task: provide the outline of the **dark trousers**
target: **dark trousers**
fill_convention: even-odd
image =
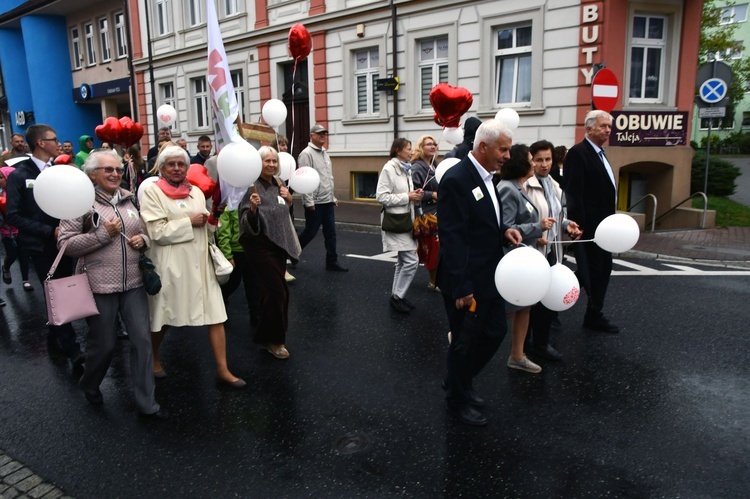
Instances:
[[[284,277],[286,269],[286,254],[282,251],[277,251],[264,247],[258,247],[251,252],[245,254],[247,259],[252,262],[251,267],[259,287],[259,318],[253,341],[257,344],[285,344],[288,324],[289,289]]]
[[[299,240],[300,244],[303,249],[317,234],[319,228],[322,224],[325,242],[326,256],[326,264],[329,265],[337,263],[335,222],[334,203],[324,203],[322,204],[316,204],[314,209],[305,208],[305,228],[299,236]]]
[[[491,359],[497,351],[507,332],[507,323],[504,302],[501,298],[488,301],[477,301],[476,311],[472,313],[466,308],[456,309],[454,299],[443,293],[444,302],[451,330],[451,342],[447,355],[446,400],[451,407],[460,408],[469,404],[473,380]]]
[[[248,311],[251,318],[258,317],[258,289],[257,280],[251,268],[252,264],[246,258],[244,252],[233,252],[233,258],[235,266],[228,281],[221,287],[222,294],[225,304],[229,297],[239,286],[241,281],[242,282],[246,299],[248,306]]]
[[[24,281],[28,281],[29,277],[29,257],[22,247],[18,242],[17,238],[3,236],[2,241],[6,252],[6,256],[3,265],[6,270],[9,270],[13,263],[18,259],[20,267],[22,279]]]
[[[574,252],[577,263],[577,269],[576,274],[581,285],[586,291],[588,298],[586,316],[596,318],[601,317],[606,293],[612,269],[612,254],[598,247],[594,242],[574,244]]]
[[[79,356],[81,353],[80,347],[76,339],[76,334],[71,324],[69,323],[59,326],[48,325],[48,340],[55,347],[61,350],[68,357],[72,360]],[[57,255],[57,251],[52,246],[43,252],[31,252],[30,255],[32,262],[42,288],[47,275]],[[55,272],[53,278],[67,277],[72,275],[74,268],[74,260],[68,257],[63,256]]]
[[[531,307],[530,322],[531,340],[535,346],[543,348],[549,344],[549,340],[552,320],[557,316],[559,312],[547,309],[540,301]],[[548,263],[552,266],[557,263],[555,252],[553,247],[547,257]]]

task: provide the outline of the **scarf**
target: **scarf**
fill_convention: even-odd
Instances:
[[[411,171],[413,166],[411,162],[406,162],[400,161],[400,164],[404,172],[408,175],[409,175]]]
[[[192,186],[186,179],[178,185],[174,185],[162,176],[159,180],[154,183],[171,199],[183,199],[189,196]]]
[[[99,186],[97,184],[95,187],[95,196],[110,204],[116,209],[117,205],[121,199],[121,194],[118,188],[113,195],[111,195]]]
[[[544,190],[546,199],[549,206],[549,216],[555,218],[556,222],[548,232],[548,242],[556,241],[560,232],[559,222],[561,222],[560,217],[562,210],[561,203],[556,194],[552,181],[549,176],[536,176]]]

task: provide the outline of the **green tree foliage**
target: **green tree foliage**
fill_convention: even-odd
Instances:
[[[707,194],[719,196],[728,196],[734,194],[736,187],[735,180],[741,174],[740,169],[728,161],[712,155],[710,157],[708,184]],[[691,184],[691,192],[703,191],[706,157],[705,152],[701,151],[697,151],[692,161]]]
[[[731,67],[733,72],[733,80],[729,90],[729,100],[724,126],[731,126],[735,108],[739,105],[744,96],[746,85],[750,77],[750,56],[744,56],[736,60],[726,56],[739,49],[736,37],[737,23],[721,24],[722,8],[734,5],[734,2],[727,2],[723,5],[717,6],[716,0],[704,0],[704,6],[701,27],[699,57],[699,65],[715,60],[718,54],[720,59]]]

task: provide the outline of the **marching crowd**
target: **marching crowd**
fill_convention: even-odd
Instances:
[[[155,380],[168,376],[158,351],[170,327],[207,326],[216,365],[216,384],[239,389],[246,385],[227,366],[225,329],[227,297],[243,283],[254,341],[278,359],[289,358],[286,342],[291,277],[287,270],[323,226],[327,271],[346,272],[337,255],[332,161],[324,147],[329,130],[317,124],[310,129],[310,143],[299,155],[298,164],[316,169],[321,179],[316,191],[301,196],[305,215],[305,228],[297,234],[290,213],[294,195],[279,177],[279,151],[287,147],[284,137],[258,150],[263,164],[260,176],[250,189],[240,189],[220,182],[209,136],[198,139],[199,152],[191,158],[183,145],[173,142],[168,129],[159,130],[159,143],[143,158],[137,145],[119,153],[111,148],[93,149],[92,137],[82,136],[80,153],[64,152],[54,129],[45,125],[31,125],[26,132],[27,154],[22,136],[13,135],[11,151],[0,159],[24,158],[0,169],[2,236],[6,254],[2,269],[4,283],[11,284],[10,266],[19,259],[24,290],[32,290],[28,263],[32,262],[41,286],[53,267],[54,279],[85,271],[99,314],[88,317],[85,355],[70,324],[48,325],[48,346],[65,354],[81,376],[79,384],[89,404],[101,405],[104,399],[99,388],[113,358],[118,332],[123,326],[130,340],[131,373],[136,403],[142,416],[163,419],[169,415],[155,400]],[[459,160],[437,180],[438,142],[432,135],[422,135],[416,143],[397,137],[379,176],[375,198],[382,206],[382,250],[398,252],[389,304],[395,313],[408,314],[415,308],[406,295],[420,263],[429,274],[428,289],[442,294],[450,328],[447,373],[444,383],[448,411],[466,424],[484,425],[483,399],[473,391],[472,380],[492,357],[509,329],[512,335],[507,367],[538,374],[543,368],[529,358],[557,361],[563,357],[549,338],[557,316],[540,304],[522,308],[503,301],[494,285],[493,272],[503,254],[522,244],[538,249],[552,266],[561,260],[560,239],[587,237],[604,217],[614,212],[616,193],[612,172],[602,148],[609,135],[612,117],[596,110],[586,117],[586,138],[568,153],[547,141],[512,145],[513,133],[500,121],[469,118],[464,125],[464,141],[446,156]],[[76,219],[58,220],[41,210],[33,196],[33,183],[38,175],[53,164],[78,165],[94,184],[95,202],[89,211]],[[613,333],[618,329],[601,313],[611,266],[611,255],[590,243],[577,244],[578,277],[589,298],[583,327]],[[208,201],[202,190],[188,181],[188,168],[198,162],[220,187]],[[153,262],[162,284],[157,292],[144,287],[144,258]],[[220,283],[215,272],[216,251],[234,267],[228,281]]]

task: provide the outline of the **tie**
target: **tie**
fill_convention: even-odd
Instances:
[[[605,155],[603,149],[600,149],[598,154],[602,162],[606,164],[605,161]]]

